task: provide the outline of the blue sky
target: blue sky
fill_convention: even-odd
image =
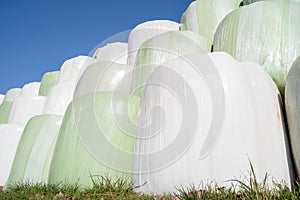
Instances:
[[[35,81],[39,81],[44,73],[50,71],[58,70],[63,62],[67,59],[80,55],[87,55],[95,46],[114,34],[127,30],[144,21],[156,19],[169,19],[179,22],[181,15],[193,0],[126,0],[46,0],[28,0],[24,1],[10,0],[0,0],[0,7],[0,93],[5,94],[8,89],[15,87],[21,87],[26,83]]]

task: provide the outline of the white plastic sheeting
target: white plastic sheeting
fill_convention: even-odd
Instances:
[[[46,97],[40,96],[38,96],[39,89],[40,83],[31,83],[24,86],[19,96],[15,99],[11,108],[11,110],[8,122],[10,123],[8,124],[19,124],[25,126],[30,118],[37,115],[40,115],[44,107],[46,99]]]
[[[263,1],[261,0],[243,0],[243,4],[246,5],[251,4],[258,1]]]
[[[23,130],[21,126],[17,125],[11,125],[5,124],[7,125],[0,125],[0,164],[0,186],[4,186],[6,182],[10,172],[13,161],[17,148],[17,146]]]
[[[228,13],[239,7],[241,0],[221,0],[223,1],[215,0],[196,0],[198,1],[192,2],[188,8],[182,16],[181,21],[181,30],[189,30],[194,32],[205,37],[210,47],[213,43],[214,35],[217,28],[219,24]]]
[[[13,88],[11,89],[6,93],[4,101],[9,102],[13,102],[21,93],[22,89],[18,88]]]
[[[47,183],[50,167],[51,162],[57,139],[61,123],[63,118],[62,116],[48,115],[43,115],[34,117],[29,121],[23,133],[18,146],[17,151],[9,177],[6,185],[12,184],[16,182],[27,183],[27,182],[36,183]]]
[[[211,54],[193,54],[172,60],[158,67],[147,81],[155,83],[146,87],[141,102],[139,125],[135,147],[135,154],[133,172],[133,181],[136,186],[141,186],[137,190],[146,193],[155,193],[159,194],[177,192],[176,187],[187,189],[191,184],[196,187],[203,183],[217,182],[219,187],[230,186],[232,182],[224,182],[236,178],[243,180],[249,180],[250,166],[249,159],[252,163],[258,181],[262,181],[267,173],[276,180],[283,181],[290,186],[290,180],[288,148],[285,139],[286,135],[282,119],[281,109],[278,99],[279,93],[270,77],[263,70],[259,65],[252,63],[239,63],[226,53],[215,53]]]
[[[128,45],[128,59],[127,64],[131,66],[133,66],[134,65],[138,49],[139,49],[143,42],[157,35],[170,31],[174,31],[179,30],[180,25],[176,22],[171,21],[167,20],[153,20],[155,21],[150,21],[140,24],[134,28],[131,32],[129,36]]]
[[[64,115],[67,108],[70,102],[72,101],[75,88],[75,83],[73,82],[64,82],[62,83],[57,85],[53,87],[52,88],[48,94],[48,96],[45,105],[43,109],[42,114],[43,114]]]
[[[299,99],[300,91],[300,58],[298,58],[294,63],[288,74],[286,86],[285,91],[285,101],[287,117],[290,137],[294,160],[296,165],[298,177],[300,177],[300,103]]]
[[[194,33],[190,31],[171,31],[155,36],[148,40],[143,43],[139,50],[137,55],[133,73],[132,93],[136,94],[136,95],[140,97],[143,86],[143,84],[146,80],[151,72],[159,65],[165,62],[174,58],[189,54],[198,52],[203,53],[208,51],[207,43],[205,38]]]
[[[59,183],[66,184],[77,184],[82,187],[89,187],[93,185],[91,175],[94,179],[96,176],[105,176],[115,180],[121,178],[125,180],[130,179],[132,164],[134,144],[134,137],[136,132],[135,125],[137,119],[139,108],[139,98],[127,94],[123,94],[116,92],[99,92],[82,96],[74,100],[69,106],[66,112],[60,131],[53,157],[50,170],[49,179],[49,184],[55,184]]]
[[[20,95],[23,96],[38,96],[39,90],[41,83],[39,82],[32,82],[34,83],[30,83],[23,86],[25,87],[23,87]]]
[[[112,91],[117,92],[128,94],[130,93],[131,81],[132,75],[131,77],[132,68],[134,67],[130,66],[111,62],[100,62],[91,65],[87,68],[78,83],[74,95],[74,99],[87,94],[98,92]]]
[[[84,56],[79,56],[68,60],[64,62],[60,70],[60,73],[58,79],[58,84],[65,82],[71,82],[76,83],[88,65],[92,64],[94,61],[95,60],[90,57]]]
[[[21,92],[21,89],[19,88],[13,88],[8,91],[2,100],[0,106],[0,124],[7,124],[8,122],[11,111],[12,104],[16,97],[18,97]]]
[[[234,11],[227,15],[220,25],[215,35],[214,46],[214,51],[224,51],[230,54],[236,59],[242,61],[251,61],[260,64],[271,76],[279,88],[283,93],[287,74],[295,59],[300,55],[300,30],[299,26],[300,10],[300,2],[280,0],[274,1],[263,1],[244,6]]]
[[[259,1],[264,1],[262,0],[244,0],[243,3],[245,5],[251,4]],[[292,1],[299,2],[299,0],[289,0]]]
[[[78,81],[88,65],[92,64],[95,60],[90,57],[84,56],[80,56],[68,60],[64,62],[61,68],[60,73],[58,79],[58,83],[49,91],[47,100],[43,109],[42,114],[64,115],[65,112],[69,104],[72,100],[77,81]]]
[[[93,56],[95,58],[96,62],[107,61],[109,61],[122,64],[127,64],[127,59],[128,45],[127,43],[123,43],[117,42],[119,43],[113,43],[107,44],[107,45],[96,50]]]
[[[21,91],[21,89],[19,88],[12,88],[14,89],[10,89],[6,94],[3,101],[0,105],[0,124],[7,124],[9,120],[9,115],[10,117],[11,110],[13,103],[14,100],[20,95]]]
[[[4,100],[5,96],[5,95],[0,94],[0,106]]]
[[[59,74],[59,71],[52,71],[54,72],[49,72],[44,74],[41,81],[41,85],[39,91],[39,96],[47,96],[51,88],[55,85],[56,85]]]

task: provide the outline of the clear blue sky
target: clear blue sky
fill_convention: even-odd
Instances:
[[[86,55],[98,44],[107,38],[115,34],[132,28],[136,25],[147,20],[160,19],[169,19],[179,22],[182,13],[193,0],[102,0],[21,0],[0,0],[0,93],[5,94],[8,89],[15,87],[21,87],[26,83],[35,81],[39,81],[44,73],[50,71],[58,70],[63,62],[67,59],[80,55]]]

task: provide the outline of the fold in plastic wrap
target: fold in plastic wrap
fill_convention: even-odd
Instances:
[[[21,126],[17,125],[10,125],[6,124],[4,125],[0,125],[0,164],[0,186],[4,186],[6,182],[10,172],[16,152],[19,140],[21,136],[23,129]]]
[[[93,56],[95,58],[96,62],[107,61],[109,61],[121,64],[127,64],[127,60],[128,44],[126,43],[121,43],[117,42],[119,43],[113,43],[107,44],[107,45],[96,50]]]
[[[296,165],[297,173],[298,177],[300,177],[300,104],[299,100],[300,90],[300,79],[299,81],[300,73],[300,56],[294,63],[289,72],[287,78],[286,86],[285,91],[285,102],[287,118],[288,122],[289,132],[293,154],[294,160]]]
[[[263,1],[261,0],[243,0],[243,5],[248,5],[259,1]]]
[[[155,21],[150,21],[140,24],[134,28],[131,32],[129,36],[128,45],[128,59],[127,64],[131,66],[133,66],[135,63],[136,56],[139,49],[143,42],[157,35],[170,31],[174,31],[179,30],[180,25],[176,22],[171,21],[167,20],[153,20]]]
[[[47,183],[49,174],[50,166],[58,135],[60,127],[63,117],[54,115],[44,115],[40,116],[37,116],[31,119],[26,126],[19,143],[16,154],[9,177],[6,186],[12,184],[16,182],[21,183]]]
[[[287,74],[295,59],[300,55],[300,19],[300,3],[291,1],[277,0],[279,1],[264,1],[251,4],[240,8],[227,15],[218,28],[215,36],[214,45],[214,51],[226,51],[239,61],[251,61],[260,64],[271,76],[279,88],[283,93]]]
[[[19,88],[12,88],[14,89],[10,89],[6,94],[3,100],[3,101],[0,106],[0,124],[8,124],[9,118],[11,112],[11,108],[14,100],[20,95],[21,91],[21,89]]]
[[[42,96],[38,96],[39,89],[40,85],[40,83],[29,83],[24,86],[19,96],[15,99],[11,108],[11,110],[8,122],[10,124],[19,124],[25,126],[31,117],[33,117],[41,114],[45,104],[46,98],[47,97]]]
[[[49,183],[59,183],[78,184],[84,187],[92,186],[92,176],[102,175],[111,177],[114,180],[118,178],[129,179],[131,173],[134,144],[134,140],[136,129],[134,122],[136,122],[139,108],[139,98],[114,92],[101,92],[87,95],[74,100],[66,112],[60,131],[51,166],[49,178]]]
[[[181,18],[181,30],[189,30],[194,32],[205,37],[210,47],[213,43],[214,35],[217,28],[219,24],[224,18],[227,14],[234,10],[238,8],[241,0],[221,0],[223,1],[215,0],[198,0],[193,2],[192,2],[188,8],[184,13]]]
[[[286,134],[283,123],[281,109],[278,99],[279,93],[271,79],[258,64],[250,63],[239,63],[226,53],[215,53],[211,54],[193,54],[172,60],[158,67],[148,80],[156,83],[145,88],[144,94],[141,100],[141,106],[138,131],[135,146],[135,154],[133,172],[133,181],[140,192],[161,194],[177,192],[176,188],[189,189],[191,184],[197,187],[212,181],[218,183],[218,187],[229,186],[235,182],[226,182],[235,178],[242,180],[249,180],[250,160],[254,168],[257,181],[263,181],[267,172],[270,176],[270,181],[274,180],[283,181],[289,186],[291,176],[289,171],[290,163],[289,150],[286,140]]]
[[[131,77],[133,67],[131,66],[110,62],[100,62],[91,65],[86,69],[78,83],[74,94],[74,98],[77,98],[86,94],[89,94],[99,92],[113,91],[128,94],[130,93],[131,83],[132,75]]]
[[[54,85],[56,85],[58,79],[59,73],[59,71],[52,71],[54,72],[49,72],[44,74],[41,81],[41,85],[39,91],[39,96],[47,96],[49,92]]]
[[[208,51],[207,43],[205,38],[194,33],[190,31],[169,31],[169,32],[158,35],[144,42],[140,48],[137,55],[133,73],[132,93],[141,97],[143,85],[147,80],[148,77],[151,73],[158,65],[162,64],[167,61],[172,59],[178,57],[192,53],[196,53],[198,52],[203,53]]]

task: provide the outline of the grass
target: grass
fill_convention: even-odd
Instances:
[[[241,199],[239,200],[248,199],[255,199],[259,200],[268,199],[289,199],[293,200],[300,199],[300,193],[299,189],[289,190],[291,189],[278,183],[274,189],[263,188],[261,184],[255,183],[251,186],[243,183],[238,191],[233,187],[227,189],[208,186],[203,190],[198,190],[193,186],[186,190],[180,189],[178,190],[179,194],[159,196],[151,195],[146,195],[134,192],[134,187],[126,181],[122,181],[112,182],[108,179],[103,179],[103,182],[95,184],[92,188],[86,189],[81,189],[77,186],[61,185],[29,184],[17,184],[10,186],[4,191],[0,191],[0,199],[69,199],[67,200],[76,199],[167,199],[192,199]]]
[[[297,183],[295,187],[291,190],[283,184],[273,182],[273,187],[268,187],[267,182],[268,178],[267,174],[262,182],[258,182],[252,165],[251,163],[250,179],[245,182],[235,179],[229,181],[236,184],[232,184],[232,187],[228,188],[221,188],[216,185],[211,184],[206,186],[202,190],[198,190],[194,185],[187,189],[178,188],[178,194],[173,194],[160,196],[154,195],[147,195],[134,192],[135,187],[128,181],[120,179],[113,181],[111,179],[99,176],[92,178],[93,182],[92,188],[82,189],[77,185],[63,185],[59,184],[55,185],[35,184],[15,184],[7,187],[5,191],[0,191],[0,199],[28,199],[32,200],[47,199],[63,199],[67,200],[84,199],[145,199],[161,199],[166,200],[170,199],[179,200],[184,199],[188,200],[201,199],[208,199],[249,200],[247,199],[264,200],[270,199],[279,200],[296,200],[300,199],[300,184]]]

